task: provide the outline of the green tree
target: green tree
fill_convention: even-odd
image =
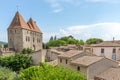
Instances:
[[[42,64],[39,65],[41,66],[34,66],[21,71],[19,75],[20,80],[87,80],[85,76],[79,72],[76,72],[66,68],[58,66],[54,67],[50,65]]]
[[[15,54],[14,56],[4,57],[0,57],[0,66],[7,67],[13,70],[14,71],[19,71],[21,67],[22,68],[24,69],[30,67],[32,64],[32,58],[24,54]]]
[[[53,41],[54,40],[53,36],[51,36],[49,41]]]
[[[54,37],[54,40],[57,40],[56,34]]]
[[[78,43],[78,44],[83,45],[84,45],[84,41],[82,40],[81,39]]]
[[[57,40],[53,40],[48,42],[45,44],[47,48],[51,47],[62,46],[69,44],[78,44],[80,42],[74,38],[74,37],[70,35],[70,36],[61,37],[61,38]]]
[[[8,48],[8,44],[4,44],[4,48]]]
[[[103,40],[98,38],[91,38],[86,40],[86,44],[95,44],[103,42]]]
[[[51,41],[46,44],[47,47],[56,47],[64,45],[66,45],[66,42],[62,40],[53,40],[55,41]]]
[[[70,44],[77,44],[79,41],[75,39],[69,39],[67,43]]]

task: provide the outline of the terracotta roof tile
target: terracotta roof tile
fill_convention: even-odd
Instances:
[[[116,68],[110,68],[101,73],[96,76],[97,77],[102,78],[106,80],[120,80],[120,67]]]
[[[28,22],[29,26],[31,23],[32,30],[36,31],[37,32],[41,32],[37,25],[36,26],[35,20],[34,22],[32,18],[30,18]]]
[[[71,60],[71,64],[79,65],[88,66],[103,59],[105,57],[92,56],[85,56],[81,57],[72,61]]]
[[[120,44],[112,41],[104,41],[104,42],[97,44],[93,44],[90,46],[95,47],[120,47]]]
[[[17,11],[8,29],[14,29],[21,28],[30,30],[35,31],[41,33],[42,33],[36,24],[32,19],[31,17],[28,22],[27,24],[25,21],[18,11]]]
[[[9,29],[13,29],[20,28],[29,29],[29,27],[23,18],[18,11],[17,11],[9,27]]]
[[[58,56],[59,57],[66,58],[70,58],[81,53],[83,51],[75,50],[70,50],[66,52],[63,52],[65,53]]]

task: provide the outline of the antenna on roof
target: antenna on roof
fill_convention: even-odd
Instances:
[[[115,40],[114,36],[113,38],[113,42]]]

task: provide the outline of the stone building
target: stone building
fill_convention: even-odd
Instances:
[[[93,80],[95,76],[105,71],[110,68],[117,68],[118,67],[118,63],[114,61],[104,57],[94,56],[84,56],[82,57],[81,57],[72,61],[71,61],[70,65],[71,69],[82,72],[85,76],[86,74],[87,80]],[[103,80],[102,78],[101,80]]]
[[[18,11],[17,11],[9,27],[8,28],[8,48],[19,52],[20,51],[21,51],[25,48],[30,48],[35,51],[41,50],[42,48],[42,33],[41,31],[36,24],[35,20],[34,22],[32,18],[30,18],[28,22],[25,22],[25,21]]]
[[[97,44],[91,45],[92,53],[98,56],[103,56],[110,59],[118,61],[119,59],[120,61],[120,43],[118,43],[115,41],[104,41],[104,42]]]

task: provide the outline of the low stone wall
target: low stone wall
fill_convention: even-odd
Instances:
[[[1,56],[8,56],[15,55],[15,52],[5,52],[1,54],[3,55]]]
[[[50,65],[57,66],[58,64],[58,59],[55,60],[50,62],[45,62]]]
[[[41,50],[34,52],[28,55],[32,57],[33,61],[33,65],[39,65],[40,62],[44,62],[45,61],[45,57],[46,53],[45,50]]]

